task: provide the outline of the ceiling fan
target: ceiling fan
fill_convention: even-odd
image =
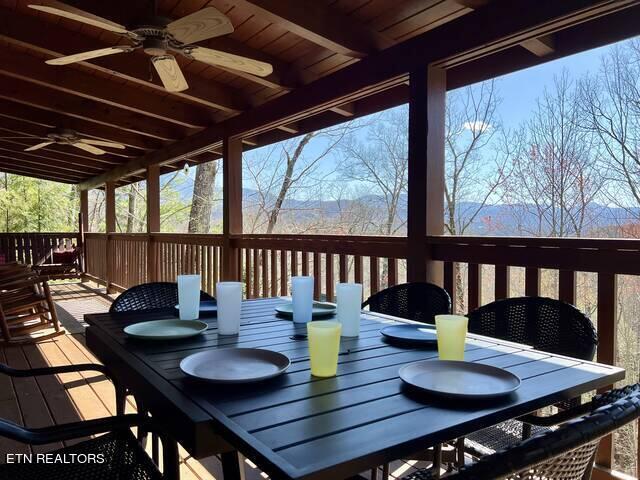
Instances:
[[[45,141],[24,149],[24,151],[32,151],[40,149],[52,144],[69,145],[83,150],[95,155],[101,155],[107,152],[97,146],[120,149],[125,149],[124,145],[114,142],[98,140],[80,137],[76,131],[67,129],[57,129],[43,137],[26,136],[4,137],[0,137],[0,140],[5,139],[36,139]]]
[[[153,65],[167,91],[176,92],[186,90],[188,85],[175,57],[177,54],[211,65],[233,69],[259,76],[267,76],[274,70],[270,64],[225,52],[195,45],[197,42],[231,33],[234,29],[228,17],[213,7],[207,7],[177,20],[171,21],[163,17],[155,16],[147,21],[129,28],[106,19],[54,0],[48,0],[38,4],[28,4],[30,8],[77,21],[126,36],[133,43],[129,45],[119,45],[48,60],[47,64],[62,65],[89,60],[89,59],[141,49],[150,56]]]

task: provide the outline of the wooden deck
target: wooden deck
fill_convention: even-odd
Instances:
[[[43,427],[49,425],[102,417],[115,414],[115,394],[111,383],[100,373],[71,373],[47,377],[11,379],[0,375],[0,417],[31,427]],[[52,290],[61,322],[67,331],[66,335],[35,344],[5,347],[0,348],[0,361],[16,368],[31,368],[92,362],[98,362],[85,345],[83,315],[107,310],[112,300],[103,290],[89,288],[89,284],[73,283],[52,284]],[[217,457],[196,460],[181,449],[181,479],[186,480],[222,480],[221,465]],[[62,447],[60,443],[41,446],[27,446],[0,438],[0,463],[4,463],[6,453],[38,453]],[[425,463],[411,460],[394,462],[390,467],[391,479],[407,474]],[[257,480],[269,477],[246,459],[245,470],[246,480]],[[132,400],[127,406],[128,411],[136,411]]]

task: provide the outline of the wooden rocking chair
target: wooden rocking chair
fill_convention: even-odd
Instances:
[[[24,270],[14,275],[0,277],[0,329],[5,343],[16,341],[27,342],[48,339],[65,333],[60,327],[48,284],[46,278],[39,276],[29,269],[29,271]],[[36,337],[23,337],[33,332],[53,327],[54,332]]]

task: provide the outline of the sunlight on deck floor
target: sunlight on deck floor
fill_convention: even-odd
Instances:
[[[30,427],[43,427],[48,425],[97,418],[115,414],[115,394],[111,384],[101,373],[73,373],[35,378],[10,378],[0,375],[0,417]],[[83,314],[107,311],[113,298],[102,289],[93,289],[87,284],[76,282],[52,284],[51,288],[60,320],[68,334],[34,344],[0,347],[0,361],[16,368],[32,368],[93,362],[98,362],[85,346]],[[221,465],[217,457],[194,460],[181,448],[181,480],[222,480]],[[0,463],[5,462],[5,453],[39,453],[62,447],[61,443],[29,447],[0,437]],[[396,461],[390,467],[391,479],[410,473],[418,466],[415,462]],[[246,460],[245,471],[247,480],[269,478],[250,462]],[[130,400],[127,406],[128,412],[135,412],[135,404]]]

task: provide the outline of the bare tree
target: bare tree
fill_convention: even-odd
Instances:
[[[321,162],[329,157],[353,126],[348,123],[327,129],[308,133],[294,139],[276,144],[266,149],[248,153],[243,156],[247,182],[254,190],[253,195],[249,198],[245,212],[246,231],[271,233],[275,231],[283,214],[299,217],[317,207],[317,201],[322,195],[321,187],[332,172],[331,168],[321,168]],[[288,226],[300,233],[311,227],[299,218],[294,218]]]
[[[500,102],[495,81],[491,80],[475,86],[466,87],[452,92],[448,95],[446,113],[445,162],[445,230],[452,235],[462,235],[466,233],[491,199],[497,200],[498,189],[507,178],[507,155],[499,148],[492,144],[502,133],[501,123],[497,113]]]
[[[512,137],[512,141],[518,145],[518,150],[512,154],[513,172],[507,184],[507,196],[521,233],[537,236],[581,236],[597,217],[594,202],[603,185],[596,164],[593,135],[580,126],[583,122],[577,100],[575,86],[566,72],[555,78],[552,91],[546,89],[531,118]]]
[[[629,42],[611,47],[607,54],[602,57],[599,74],[586,76],[580,83],[580,99],[584,114],[583,127],[594,133],[598,139],[598,158],[602,172],[610,188],[604,191],[609,202],[625,210],[629,218],[622,222],[640,221],[640,133],[640,40],[636,39]]]
[[[189,219],[188,228],[188,233],[209,233],[211,226],[211,216],[213,207],[215,200],[215,182],[218,171],[218,161],[197,164],[193,190],[193,195]]]

